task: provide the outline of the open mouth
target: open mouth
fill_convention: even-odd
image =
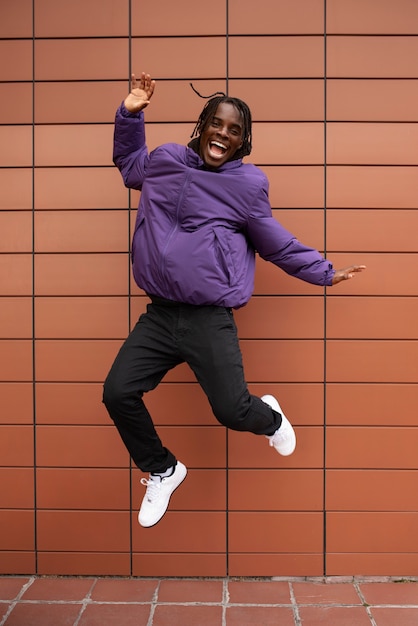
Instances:
[[[223,144],[219,142],[215,141],[213,141],[209,143],[209,149],[210,153],[213,158],[222,158],[225,154],[227,151],[227,147]]]

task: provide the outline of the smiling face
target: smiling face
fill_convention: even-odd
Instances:
[[[230,103],[224,102],[219,104],[213,117],[209,119],[207,124],[200,136],[200,155],[203,160],[208,166],[217,168],[232,158],[236,151],[242,146],[243,140],[243,121],[240,113],[234,105]]]

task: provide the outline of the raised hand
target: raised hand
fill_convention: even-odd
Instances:
[[[155,88],[155,80],[152,80],[150,75],[143,72],[139,80],[136,79],[135,74],[131,74],[131,89],[129,94],[126,98],[124,102],[126,109],[132,113],[138,112],[145,108],[149,104]]]
[[[354,277],[356,273],[361,272],[366,269],[366,265],[354,265],[340,270],[336,270],[332,280],[332,284],[334,285],[344,280],[348,280]]]

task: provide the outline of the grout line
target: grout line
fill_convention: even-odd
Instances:
[[[289,586],[290,595],[292,603],[293,614],[295,623],[295,626],[301,626],[302,622],[300,617],[298,604],[297,604],[293,588],[292,582],[288,582]]]
[[[93,582],[88,592],[84,598],[82,602],[82,606],[81,606],[79,614],[74,623],[73,626],[78,626],[80,620],[88,605],[91,604],[91,595],[93,590],[97,583],[98,579],[96,578]]]
[[[20,599],[27,590],[34,582],[36,578],[36,576],[32,576],[26,584],[22,586],[22,587],[19,593],[11,603],[3,618],[0,622],[0,626],[3,626],[6,622],[11,613]]]
[[[159,580],[153,595],[153,597],[151,601],[150,612],[147,624],[147,626],[152,626],[153,624],[153,620],[156,608],[158,601],[158,596],[160,588],[161,582],[161,580]]]
[[[359,583],[355,581],[353,584],[353,586],[357,593],[361,601],[363,606],[366,610],[366,612],[370,620],[371,624],[371,626],[377,626],[377,625],[371,612],[371,608],[370,607],[367,603],[363,594],[360,587]]]

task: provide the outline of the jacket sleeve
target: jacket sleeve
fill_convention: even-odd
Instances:
[[[126,187],[139,190],[141,189],[144,179],[149,158],[147,146],[146,145],[144,115],[142,111],[138,113],[130,113],[122,103],[116,112],[114,132],[113,161],[121,173]]]
[[[248,235],[254,247],[262,258],[273,263],[290,275],[316,285],[332,285],[332,279],[335,272],[332,264],[327,260],[315,249],[304,245],[291,233],[284,228],[273,216],[268,196],[268,184],[266,180],[262,190],[258,190],[252,206],[251,214],[248,219],[247,228]]]

